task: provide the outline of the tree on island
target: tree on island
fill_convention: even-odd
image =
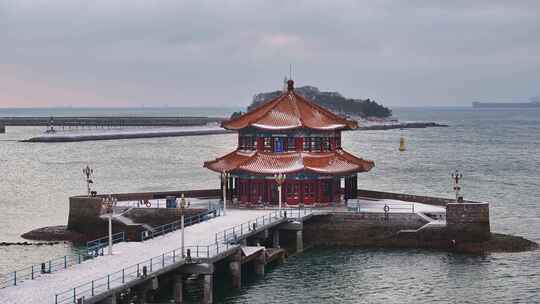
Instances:
[[[305,86],[301,87],[295,88],[295,92],[312,101],[336,113],[344,115],[353,115],[363,117],[378,117],[383,118],[390,117],[392,113],[391,109],[387,108],[368,98],[364,100],[347,98],[336,92],[327,92],[321,91],[317,88],[312,86]],[[252,102],[248,107],[248,111],[266,102],[279,96],[283,92],[279,91],[275,91],[271,92],[260,93],[255,95]],[[233,115],[239,115],[236,111]]]

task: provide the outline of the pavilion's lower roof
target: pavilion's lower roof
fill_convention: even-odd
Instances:
[[[237,172],[242,171],[255,174],[259,174],[294,173],[303,171],[307,171],[320,174],[329,174],[333,175],[357,172],[365,172],[371,170],[374,166],[374,162],[357,157],[339,148],[338,150],[329,152],[293,152],[277,153],[254,151],[248,151],[236,150],[222,157],[212,161],[205,162],[204,166],[216,172]]]

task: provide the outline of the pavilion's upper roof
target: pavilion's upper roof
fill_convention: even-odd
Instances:
[[[327,130],[354,129],[358,127],[357,123],[346,119],[335,114],[321,106],[313,102],[306,99],[294,91],[294,81],[288,80],[288,90],[276,98],[267,102],[251,111],[240,116],[229,120],[222,123],[223,128],[231,130],[237,130],[249,127],[253,127],[268,130],[286,130],[300,128],[306,128],[318,130]]]
[[[314,173],[335,175],[358,172],[365,172],[371,170],[374,166],[374,162],[357,157],[341,149],[334,150],[336,151],[322,152],[292,152],[278,153],[255,151],[246,151],[236,150],[222,157],[212,161],[205,162],[204,166],[214,171],[219,172],[242,171],[257,174],[263,174],[267,175],[279,173],[294,173],[305,171]]]

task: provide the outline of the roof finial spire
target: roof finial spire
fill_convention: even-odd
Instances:
[[[290,78],[287,82],[287,90],[290,92],[294,90],[294,81],[291,79]]]
[[[294,78],[292,76],[292,65],[290,62],[289,67],[289,79],[290,79]]]

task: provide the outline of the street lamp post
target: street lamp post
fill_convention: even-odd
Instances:
[[[83,174],[86,178],[87,188],[87,193],[89,197],[91,196],[91,192],[92,192],[91,188],[91,184],[93,184],[92,175],[93,177],[93,169],[91,169],[88,165],[84,168],[83,169]]]
[[[229,179],[230,174],[225,171],[223,171],[221,175],[223,187],[223,216],[227,215],[226,214],[226,210],[227,194],[227,190],[226,190],[228,182],[228,177]]]
[[[186,200],[184,194],[185,193],[182,193],[180,203],[180,215],[181,213],[180,219],[181,239],[181,250],[182,258],[186,257],[185,256],[184,251],[185,246],[184,229],[184,210],[186,206]]]
[[[278,201],[279,203],[278,208],[281,212],[282,206],[282,185],[284,182],[286,178],[286,175],[282,173],[279,173],[274,175],[274,178],[278,186]]]
[[[108,250],[108,254],[112,256],[112,248],[113,244],[112,233],[112,226],[113,210],[113,206],[116,204],[117,200],[115,197],[109,196],[104,198],[102,202],[108,214],[108,244],[109,242]]]
[[[462,181],[463,175],[457,170],[454,171],[456,172],[451,173],[451,176],[453,180],[453,184],[454,184],[453,188],[455,192],[456,198],[456,202],[462,202],[462,197],[460,194],[461,187],[460,184],[461,179]]]

